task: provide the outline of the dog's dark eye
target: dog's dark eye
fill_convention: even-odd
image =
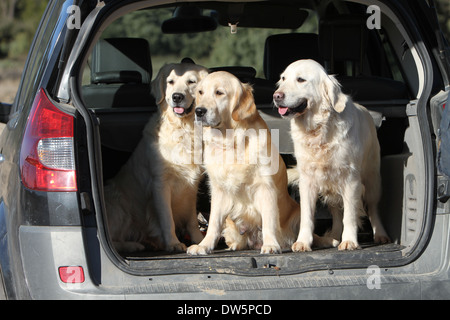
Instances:
[[[203,91],[201,90],[199,90],[198,93],[199,95],[203,95]]]
[[[300,77],[298,77],[297,80],[299,83],[302,83],[306,81],[306,80]]]
[[[188,80],[188,84],[194,84],[197,82],[194,80]]]
[[[224,94],[222,91],[218,90],[216,91],[216,95],[220,96]]]
[[[174,80],[169,80],[171,79],[167,80],[167,83],[171,85],[175,84],[174,83]]]
[[[284,76],[280,78],[282,79],[280,80],[285,81],[285,77]]]

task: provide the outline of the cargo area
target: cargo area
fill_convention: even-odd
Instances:
[[[263,275],[292,274],[315,270],[329,270],[373,265],[386,266],[395,265],[416,246],[422,235],[424,222],[423,164],[416,160],[422,154],[422,147],[412,132],[417,128],[417,117],[411,120],[414,103],[421,93],[421,67],[416,54],[410,48],[404,30],[398,30],[394,13],[379,13],[383,23],[380,28],[369,28],[367,22],[372,15],[367,13],[369,3],[345,1],[271,1],[240,4],[230,2],[201,2],[177,3],[178,7],[198,8],[201,15],[217,21],[217,31],[198,30],[207,36],[208,32],[222,32],[211,45],[218,45],[223,41],[230,41],[230,49],[243,44],[231,42],[253,29],[258,31],[253,36],[261,41],[253,48],[259,65],[252,65],[242,58],[241,63],[214,61],[205,55],[195,56],[196,51],[166,52],[166,59],[159,49],[151,47],[151,39],[167,37],[167,44],[173,36],[197,38],[192,33],[181,34],[184,24],[176,25],[175,6],[146,7],[128,6],[122,12],[128,12],[107,27],[95,44],[83,71],[80,91],[85,105],[98,120],[101,145],[101,167],[104,182],[113,177],[126,162],[141,138],[143,128],[157,109],[154,98],[150,94],[150,83],[164,63],[179,62],[187,56],[212,71],[225,70],[234,74],[243,82],[252,84],[257,108],[270,129],[279,130],[279,150],[287,166],[292,167],[296,165],[290,134],[289,121],[282,119],[273,105],[272,98],[280,74],[289,63],[301,59],[313,59],[321,63],[330,74],[336,75],[344,92],[369,109],[376,125],[381,149],[381,170],[383,194],[379,206],[380,217],[392,243],[378,246],[373,243],[370,222],[366,218],[358,235],[361,249],[353,251],[340,251],[336,248],[320,249],[305,253],[293,253],[290,249],[275,255],[260,255],[258,250],[229,251],[221,240],[213,253],[207,256],[193,257],[183,253],[170,253],[162,251],[148,251],[116,254],[131,270],[157,274],[186,273],[228,273],[242,275]],[[200,229],[206,233],[210,206],[210,196],[205,176],[201,185],[197,202]],[[320,235],[331,227],[331,217],[325,206],[318,204],[316,216],[316,233]],[[131,22],[145,21],[153,26],[141,31],[144,26],[134,27],[139,33],[133,34],[118,25]],[[118,79],[97,76],[105,71],[111,71],[112,64],[117,74],[131,71],[131,76]],[[239,18],[237,34],[231,34],[228,23]],[[290,187],[290,194],[297,201],[301,201],[296,187]],[[126,63],[119,65],[113,57],[121,56]],[[178,238],[190,245],[189,238]],[[147,19],[138,20],[143,14]],[[141,36],[147,31],[147,39]],[[246,42],[247,47],[254,44]],[[158,17],[165,17],[161,22]]]

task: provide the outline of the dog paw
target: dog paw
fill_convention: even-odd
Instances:
[[[312,251],[311,246],[303,242],[295,242],[292,246],[292,248],[291,248],[293,252],[305,252]]]
[[[350,250],[361,249],[360,246],[356,243],[352,241],[344,241],[338,246],[338,250],[342,250],[340,251],[346,250]]]
[[[334,248],[338,247],[338,246],[340,243],[340,241],[335,239],[332,239],[331,246]]]
[[[228,247],[226,250],[233,251],[241,250],[240,249],[239,243],[235,242],[231,243],[227,243]]]
[[[325,248],[336,247],[339,245],[339,241],[330,236],[325,236],[319,237],[321,236],[314,235],[314,237],[313,246],[319,248]]]
[[[374,238],[374,242],[377,244],[386,244],[391,242],[390,238],[386,235],[376,235]]]
[[[210,251],[207,247],[198,245],[192,245],[188,248],[187,249],[187,254],[192,255],[206,255],[210,253]]]
[[[279,245],[262,245],[260,253],[263,254],[274,254],[281,253],[281,249]]]
[[[166,251],[173,252],[185,252],[187,248],[186,245],[180,242],[172,244],[170,244],[167,246],[166,247]]]

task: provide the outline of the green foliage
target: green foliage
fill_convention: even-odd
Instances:
[[[163,21],[172,17],[172,10],[166,9],[158,10],[146,10],[134,12],[124,16],[117,20],[103,32],[102,37],[106,38],[111,37],[137,37],[144,38],[149,41],[152,55],[166,55],[169,53],[177,53],[181,55],[193,55],[201,58],[208,54],[212,48],[213,34],[209,33],[185,34],[163,34],[160,27]]]
[[[28,51],[33,38],[42,15],[47,5],[48,0],[35,0],[31,1],[27,0],[18,0],[10,3],[15,5],[14,13],[14,17],[9,17],[6,12],[0,12],[0,17],[2,17],[0,24],[0,58],[8,57],[9,58],[16,58],[26,55]],[[9,0],[0,0],[4,2]]]
[[[447,41],[449,41],[450,43],[450,1],[446,0],[437,0],[436,3],[438,14],[439,21],[443,32],[446,37]]]
[[[8,54],[9,46],[12,41],[13,41],[14,37],[14,24],[12,20],[5,20],[1,22],[0,23],[0,58],[5,58]]]
[[[17,57],[25,55],[29,50],[29,47],[32,40],[32,34],[31,34],[25,30],[20,32],[19,32],[15,35],[14,40],[10,42],[8,50],[8,56],[11,57]]]
[[[160,61],[167,57],[180,57],[189,56],[197,61],[201,61],[209,66],[228,65],[244,65],[256,67],[258,74],[262,74],[263,47],[264,39],[272,33],[268,29],[256,29],[250,30],[243,28],[238,28],[238,34],[231,34],[228,27],[219,26],[216,31],[193,34],[178,34],[172,35],[162,34],[160,27],[162,22],[172,16],[172,9],[160,9],[158,10],[142,10],[121,17],[106,30],[103,36],[143,37],[149,41],[153,59]],[[0,58],[16,58],[26,55],[39,22],[49,0],[1,0],[0,10]],[[436,0],[439,19],[444,32],[450,41],[450,2],[446,0]],[[316,32],[317,21],[314,19],[304,25],[304,32]],[[278,32],[290,32],[290,30],[278,30]],[[14,8],[12,18],[10,7]]]

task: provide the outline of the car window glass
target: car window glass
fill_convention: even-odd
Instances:
[[[392,45],[389,41],[387,36],[385,32],[379,32],[380,39],[381,39],[384,51],[386,55],[387,61],[386,65],[390,70],[391,75],[392,79],[396,80],[397,81],[405,82],[402,74],[400,66],[398,60],[395,55],[393,50]]]
[[[150,45],[151,58],[154,78],[162,65],[171,62],[178,62],[185,57],[189,57],[197,63],[209,68],[223,66],[249,66],[257,70],[256,77],[264,77],[263,65],[264,47],[266,38],[273,34],[297,32],[298,33],[318,33],[318,21],[316,12],[309,11],[309,16],[298,30],[286,29],[252,28],[240,28],[238,23],[236,35],[231,33],[231,28],[219,25],[216,30],[198,33],[176,34],[164,34],[161,30],[162,22],[172,17],[174,8],[153,8],[155,9],[137,11],[126,14],[107,27],[100,38],[113,38],[117,37],[140,38],[146,39]],[[90,84],[90,60],[83,72],[82,85]],[[208,16],[215,14],[205,9],[202,14]]]

